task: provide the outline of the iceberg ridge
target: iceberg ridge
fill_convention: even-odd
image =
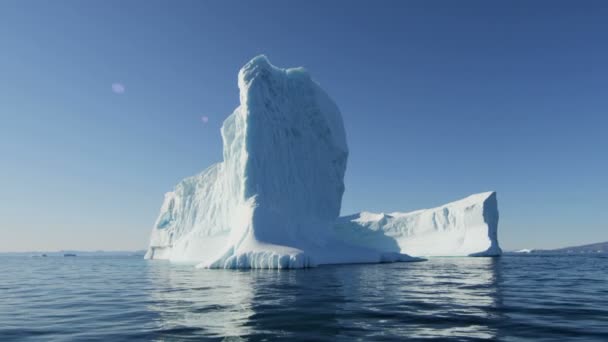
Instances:
[[[455,201],[436,208],[404,213],[377,214],[365,212],[339,218],[335,226],[335,230],[340,237],[349,243],[371,247],[375,249],[405,253],[415,256],[499,256],[502,252],[498,243],[497,233],[498,219],[497,199],[495,192],[486,192],[469,196],[461,200]]]

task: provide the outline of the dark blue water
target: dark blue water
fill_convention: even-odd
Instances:
[[[147,261],[134,257],[50,257],[46,258],[0,257],[0,340],[90,340],[111,341],[132,340],[159,341],[215,339],[254,340],[396,340],[426,338],[465,340],[496,339],[508,341],[529,340],[555,340],[608,341],[608,257],[594,256],[549,257],[537,256],[504,256],[500,258],[438,258],[426,262],[371,265],[327,266],[314,269],[283,271],[256,270],[252,271],[202,270],[160,261]]]

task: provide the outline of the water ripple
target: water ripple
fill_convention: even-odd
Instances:
[[[357,339],[372,340],[434,339],[475,340],[608,340],[608,259],[602,256],[526,257],[505,256],[501,258],[435,258],[423,263],[333,266],[291,271],[254,270],[248,271],[200,270],[189,266],[129,257],[26,258],[22,257],[1,257],[0,266],[0,341],[42,340],[157,341],[215,339],[244,340],[317,340],[336,341]]]

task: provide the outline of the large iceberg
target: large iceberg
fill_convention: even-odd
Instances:
[[[240,105],[225,121],[221,130],[224,149],[222,162],[212,166],[200,174],[180,182],[173,192],[167,193],[151,237],[147,258],[194,262],[205,268],[297,268],[334,263],[406,261],[418,259],[399,253],[382,251],[346,243],[338,239],[333,227],[339,215],[344,187],[343,179],[347,161],[348,151],[341,115],[336,105],[303,68],[282,69],[272,66],[265,56],[258,56],[245,65],[239,72]]]
[[[339,219],[348,151],[341,114],[336,105],[303,68],[281,69],[270,64],[265,56],[257,56],[239,71],[240,104],[224,122],[221,131],[223,142],[223,161],[213,165],[198,175],[182,180],[172,192],[167,193],[152,234],[146,258],[198,263],[203,268],[303,268],[322,264],[409,261],[423,260],[407,255],[435,255],[439,254],[478,255],[499,250],[496,241],[496,224],[490,227],[491,216],[498,218],[494,199],[494,210],[477,196],[470,200],[472,208],[448,204],[445,216],[440,209],[437,215],[421,212],[391,215],[363,213]],[[484,240],[492,229],[494,233],[489,237],[495,249],[487,248]],[[446,247],[439,250],[432,240],[436,238]]]
[[[416,256],[499,256],[502,252],[498,243],[497,233],[498,219],[496,192],[487,192],[473,195],[463,199],[436,208],[416,211],[408,213],[377,213],[363,212],[353,215],[339,218],[335,226],[336,233],[344,240],[350,243],[389,252],[405,253]]]

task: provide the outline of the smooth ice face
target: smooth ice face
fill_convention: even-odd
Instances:
[[[497,237],[498,215],[496,192],[487,192],[468,196],[470,197],[435,208],[407,213],[378,214],[363,212],[354,215],[342,217],[336,223],[335,230],[342,239],[351,243],[389,252],[405,253],[415,256],[496,256],[501,254]]]
[[[199,267],[220,268],[298,268],[327,263],[384,262],[417,260],[399,253],[379,251],[362,246],[353,246],[337,239],[333,227],[340,211],[348,151],[341,115],[336,105],[303,69],[280,69],[272,66],[263,55],[248,62],[239,72],[240,106],[225,121],[222,128],[223,146],[223,162],[214,165],[198,175],[184,180],[177,185],[174,191],[167,194],[156,223],[146,257],[152,259],[166,259],[199,263]]]
[[[303,69],[279,69],[271,65],[265,57],[257,57],[241,69],[239,76],[239,87],[241,91],[241,109],[246,119],[245,148],[247,155],[245,166],[244,199],[255,198],[255,208],[252,219],[254,237],[263,242],[298,246],[311,243],[323,245],[331,228],[331,224],[339,215],[344,185],[343,181],[348,153],[341,115],[337,107]]]

